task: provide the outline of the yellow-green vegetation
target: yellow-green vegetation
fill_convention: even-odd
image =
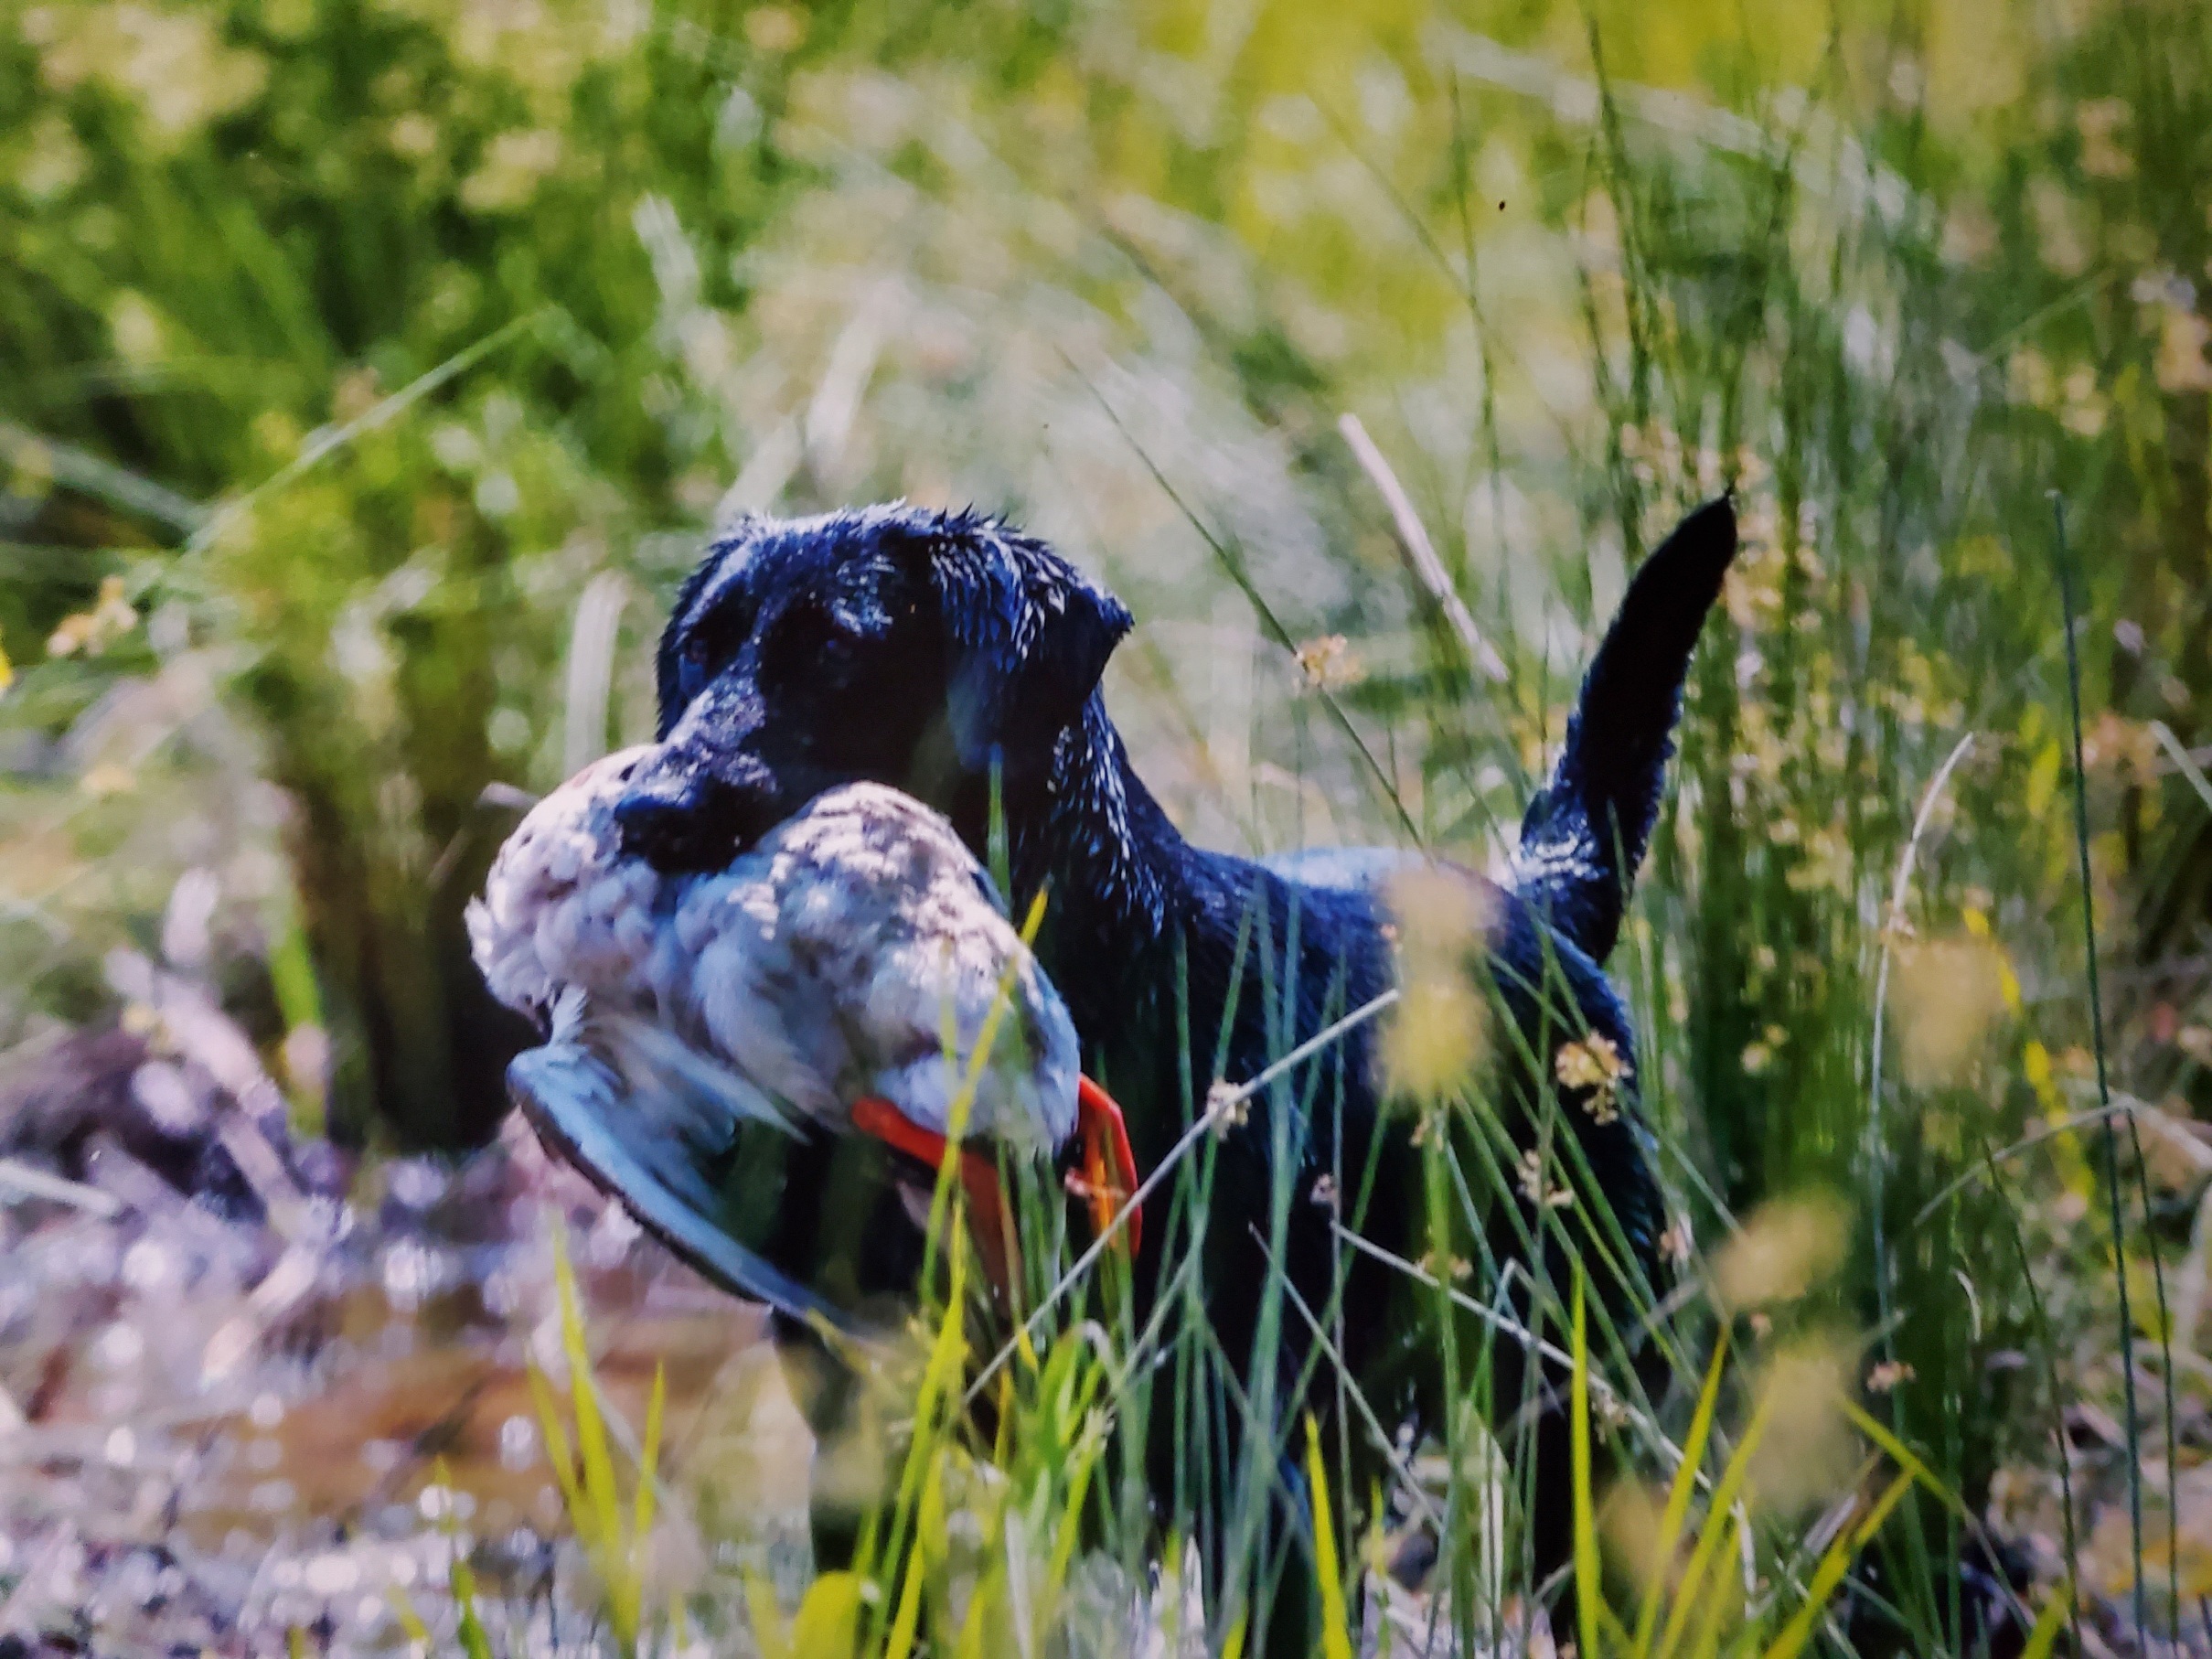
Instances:
[[[1548,1343],[1574,1375],[1580,1572],[1552,1628],[1587,1655],[1841,1652],[1846,1595],[1882,1610],[1906,1652],[1955,1651],[1970,1612],[1950,1566],[1994,1531],[2017,1545],[2033,1652],[2085,1636],[2139,1652],[2136,1622],[2196,1643],[2212,1579],[2203,1312],[2212,1240],[2212,11],[2189,0],[1742,8],[1670,4],[740,4],[735,0],[29,0],[0,27],[0,1049],[119,1019],[111,951],[167,947],[184,874],[214,894],[190,958],[258,1046],[300,1129],[384,1153],[481,1143],[502,1111],[507,1032],[469,967],[460,914],[525,791],[652,727],[652,637],[716,515],[905,497],[1002,509],[1106,578],[1141,619],[1107,683],[1140,769],[1199,840],[1245,850],[1410,840],[1480,863],[1502,849],[1625,573],[1689,502],[1734,487],[1745,549],[1694,668],[1671,807],[1614,965],[1636,1008],[1638,1053],[1571,1049],[1567,1081],[1607,1105],[1632,1076],[1661,1141],[1685,1290],[1662,1309],[1609,1309],[1546,1285],[1535,1330],[1502,1329],[1465,1216],[1515,1189],[1559,1209],[1594,1200],[1552,1151],[1500,1161],[1481,1085],[1484,1014],[1462,944],[1479,919],[1426,912],[1389,1051],[1426,1135],[1434,1245],[1416,1277],[1470,1408],[1397,1459],[1396,1491],[1354,1491],[1354,1441],[1391,1439],[1390,1403],[1353,1397],[1310,1438],[1273,1376],[1224,1376],[1177,1279],[1138,1331],[1111,1253],[973,1390],[1002,1343],[956,1242],[882,1398],[887,1499],[853,1573],[714,1598],[648,1559],[673,1526],[684,1448],[624,1430],[592,1383],[584,1311],[561,1268],[566,1392],[542,1382],[537,1417],[578,1543],[559,1593],[602,1610],[590,1639],[632,1653],[1120,1653],[1132,1619],[1216,1652],[1252,1652],[1279,1561],[1254,1546],[1228,1585],[1192,1586],[1182,1517],[1146,1510],[1143,1430],[1156,1412],[1278,1416],[1281,1469],[1246,1478],[1236,1525],[1288,1498],[1334,1568],[1315,1616],[1324,1651],[1419,1652],[1424,1619],[1510,1647],[1531,1602],[1518,1524],[1531,1495],[1482,1427],[1493,1343]],[[531,1652],[458,1545],[433,1646]],[[1202,1142],[1157,1213],[1186,1252],[1212,1166]],[[1075,1255],[1051,1228],[1024,1241],[1026,1311]],[[1439,1549],[1417,1594],[1385,1570],[1418,1530]],[[1329,1330],[1275,1281],[1266,1319]],[[1628,1362],[1647,1338],[1672,1375],[1654,1391]]]

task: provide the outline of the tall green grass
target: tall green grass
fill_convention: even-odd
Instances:
[[[1982,1523],[2001,1469],[2039,1494],[2041,1581],[2061,1585],[2127,1472],[2064,1455],[2065,1407],[2100,1402],[2170,1471],[2179,1354],[2156,1268],[2186,1229],[2099,1094],[2201,1114],[2207,1070],[2174,1035],[2207,1023],[2195,957],[2212,880],[2212,822],[2149,735],[2188,755],[2212,695],[2210,22],[2179,0],[2042,12],[1974,3],[1764,17],[1595,4],[1451,17],[1416,7],[780,7],[223,3],[25,8],[0,27],[0,455],[8,468],[0,531],[0,1041],[105,1015],[104,950],[153,934],[177,869],[211,866],[253,920],[226,945],[226,990],[288,1069],[299,1111],[353,1138],[447,1144],[480,1135],[500,1108],[501,1035],[466,964],[458,911],[508,821],[486,786],[548,787],[573,756],[650,729],[649,630],[719,503],[804,508],[898,493],[1003,507],[1104,572],[1146,619],[1109,688],[1144,768],[1204,840],[1256,848],[1372,837],[1492,853],[1555,745],[1575,677],[1625,571],[1691,501],[1736,487],[1747,547],[1691,686],[1672,803],[1615,966],[1638,1011],[1638,1077],[1683,1216],[1687,1292],[1658,1331],[1672,1375],[1652,1398],[1620,1363],[1639,1307],[1584,1306],[1595,1484],[1620,1450],[1619,1515],[1644,1491],[1664,1547],[1638,1557],[1587,1492],[1606,1651],[1663,1652],[1689,1567],[1745,1599],[1685,1611],[1674,1644],[1778,1643],[1812,1608],[1839,1539],[1917,1653],[1957,1640],[1950,1562]],[[1349,1388],[1317,1450],[1271,1374],[1231,1375],[1197,1322],[1197,1279],[1174,1276],[1148,1331],[1116,1297],[1108,1252],[997,1376],[988,1439],[939,1378],[869,1600],[845,1580],[766,1639],[958,1644],[967,1607],[1032,1621],[1071,1513],[1062,1599],[1097,1558],[1130,1590],[1183,1557],[1145,1510],[1138,1445],[1166,1413],[1192,1447],[1176,1509],[1231,1494],[1212,1644],[1250,1643],[1285,1551],[1270,1460],[1220,1468],[1221,1424],[1262,1420],[1329,1510],[1348,1599],[1391,1516],[1352,1476],[1361,1440],[1397,1427]],[[1405,1264],[1470,1409],[1437,1425],[1442,1480],[1409,1509],[1448,1538],[1437,1576],[1466,1635],[1504,1628],[1528,1495],[1482,1427],[1497,1343],[1572,1343],[1571,1284],[1543,1282],[1530,1330],[1502,1330],[1473,1224],[1521,1184],[1456,1079],[1424,1172],[1433,1260]],[[1850,1446],[1829,1492],[1715,1505],[1772,1375],[1829,1379]],[[2152,1482],[2119,1600],[2159,1626],[2175,1618]],[[1752,1263],[1840,1210],[1842,1233],[1771,1306],[1736,1302]],[[928,1505],[970,1505],[1004,1575],[914,1553]],[[1201,1136],[1165,1203],[1176,1256],[1196,1251],[1212,1153]],[[2086,622],[2069,632],[2047,554],[2049,491],[2069,504]],[[1273,1333],[1330,1333],[1277,1276],[1261,1289]],[[1041,1300],[1070,1252],[1049,1236],[1026,1258]],[[945,1369],[999,1348],[963,1324]]]

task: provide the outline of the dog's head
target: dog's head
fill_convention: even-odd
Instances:
[[[840,783],[866,780],[892,785],[953,816],[967,832],[996,764],[1010,795],[1043,781],[1059,735],[1095,692],[1106,658],[1131,624],[1126,608],[1042,543],[974,513],[945,514],[896,505],[796,520],[747,519],[717,541],[682,588],[659,647],[658,690],[661,752],[615,809],[625,844],[664,870],[714,868],[817,794]]]

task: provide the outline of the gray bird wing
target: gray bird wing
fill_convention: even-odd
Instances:
[[[604,1193],[623,1203],[642,1226],[700,1274],[739,1297],[764,1302],[802,1320],[818,1318],[847,1337],[864,1340],[869,1333],[832,1305],[744,1247],[714,1220],[718,1196],[693,1152],[713,1128],[701,1116],[714,1109],[682,1089],[626,1094],[607,1062],[578,1042],[557,1040],[518,1055],[507,1070],[510,1096],[539,1133]]]

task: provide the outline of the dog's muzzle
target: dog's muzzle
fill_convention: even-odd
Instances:
[[[762,790],[747,787],[707,771],[668,773],[638,780],[616,803],[613,810],[625,854],[641,858],[665,874],[717,871],[774,827],[784,816],[777,802]]]

